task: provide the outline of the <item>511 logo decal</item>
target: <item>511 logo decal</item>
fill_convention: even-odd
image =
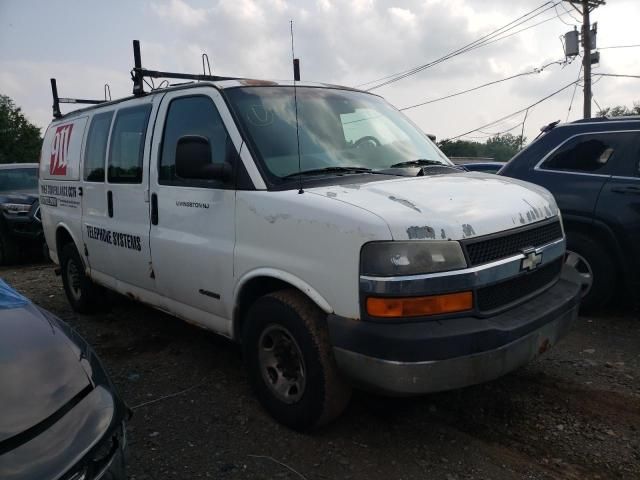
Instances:
[[[50,175],[59,176],[65,176],[67,168],[67,161],[69,145],[73,126],[73,124],[68,124],[57,127],[53,141],[50,160]]]

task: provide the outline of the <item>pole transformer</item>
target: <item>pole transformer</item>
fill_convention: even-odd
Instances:
[[[592,48],[590,14],[595,8],[605,4],[605,0],[563,0],[568,3],[582,15],[583,22],[582,29],[583,62],[584,82],[584,101],[583,114],[584,118],[591,118],[592,89],[591,91],[592,81],[591,76],[592,58],[591,54]]]

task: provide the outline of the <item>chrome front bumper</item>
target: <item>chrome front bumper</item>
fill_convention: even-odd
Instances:
[[[578,314],[581,287],[565,275],[555,285],[527,302],[490,318],[466,317],[416,323],[394,324],[381,324],[330,317],[329,324],[336,362],[342,373],[360,387],[392,395],[413,395],[454,389],[495,379],[526,364],[538,355],[544,352],[565,336]]]

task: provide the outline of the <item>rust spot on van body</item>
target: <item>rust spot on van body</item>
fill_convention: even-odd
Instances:
[[[407,229],[407,232],[409,239],[435,239],[435,231],[432,227],[428,226],[412,226]]]
[[[421,210],[408,200],[400,198],[398,198],[394,196],[389,196],[388,198],[393,201],[398,203],[420,213],[421,213]]]
[[[262,80],[256,79],[242,79],[238,80],[242,85],[249,86],[273,86],[278,85],[278,83],[273,81]]]
[[[463,224],[462,227],[463,233],[463,237],[468,237],[477,235],[471,224]]]
[[[274,215],[269,215],[264,217],[269,223],[273,224],[277,222],[279,220],[284,220],[288,219],[292,215],[288,214],[276,214]]]

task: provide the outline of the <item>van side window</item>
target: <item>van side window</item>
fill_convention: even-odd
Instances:
[[[630,139],[629,133],[604,133],[600,134],[580,135],[570,140],[540,166],[544,169],[551,170],[570,171],[584,173],[609,173],[611,169],[611,160],[627,146]]]
[[[143,155],[147,125],[152,105],[144,105],[118,110],[116,117],[111,138],[108,169],[108,182],[113,183],[142,183]]]
[[[209,97],[200,95],[183,97],[172,100],[168,109],[163,135],[161,152],[158,168],[158,180],[160,184],[181,186],[214,187],[222,186],[222,182],[215,181],[184,179],[176,175],[175,161],[177,144],[180,138],[187,135],[195,135],[207,138],[211,148],[211,164],[227,162],[233,165],[236,157],[236,150],[226,130],[222,120],[214,103]]]
[[[113,112],[106,112],[94,115],[88,133],[84,161],[84,180],[91,182],[104,182],[105,178],[105,159],[109,132],[113,115]]]

